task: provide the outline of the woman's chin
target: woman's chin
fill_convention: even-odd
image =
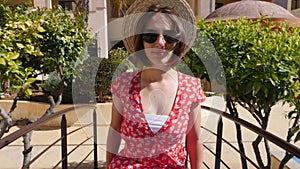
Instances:
[[[159,63],[161,64],[156,63],[158,64],[153,64],[147,68],[151,68],[165,71],[169,70],[171,68],[168,64],[164,63]]]
[[[149,59],[152,63],[160,65],[167,65],[167,63],[170,57],[165,55],[152,55],[152,59]]]

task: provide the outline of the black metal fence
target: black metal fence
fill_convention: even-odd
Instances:
[[[93,140],[94,145],[92,150],[79,162],[75,168],[81,165],[83,161],[93,153],[94,157],[94,169],[98,168],[98,155],[97,149],[98,145],[97,140],[97,114],[95,106],[84,105],[86,106],[77,106],[59,111],[53,114],[44,117],[28,125],[23,127],[16,131],[8,135],[0,140],[0,150],[24,135],[36,129],[45,123],[58,117],[62,117],[61,120],[61,137],[48,146],[41,152],[37,155],[27,164],[22,168],[29,168],[31,164],[39,158],[52,147],[57,143],[61,141],[61,160],[52,168],[57,168],[60,164],[63,169],[68,169],[68,156],[73,153],[75,153],[75,150],[89,140]],[[300,158],[300,148],[282,139],[275,135],[252,124],[242,119],[236,117],[230,114],[211,107],[202,106],[202,108],[221,115],[218,124],[217,131],[216,133],[202,126],[202,129],[207,131],[214,135],[216,139],[215,151],[212,150],[204,144],[204,148],[206,148],[215,158],[214,166],[210,166],[204,161],[204,165],[207,168],[231,168],[222,158],[222,148],[223,144],[226,144],[232,148],[232,151],[239,153],[241,157],[245,159],[251,166],[251,168],[259,168],[255,161],[251,159],[228,141],[223,138],[223,117],[235,123],[244,127],[268,140],[276,145],[282,149],[290,153],[295,157]],[[93,122],[89,124],[84,125],[79,128],[68,133],[67,130],[67,120],[65,114],[76,109],[80,109],[83,108],[89,108],[93,109]],[[68,151],[68,136],[82,129],[92,125],[93,127],[93,136],[88,137],[87,139],[75,146],[72,150]]]
[[[253,159],[252,159],[228,141],[222,137],[223,131],[223,118],[227,119],[234,123],[239,125],[247,129],[269,141],[276,145],[284,151],[289,153],[295,157],[300,158],[300,148],[286,141],[281,138],[246,121],[233,115],[228,113],[211,107],[203,106],[202,105],[202,109],[205,109],[210,111],[211,112],[216,113],[220,115],[220,117],[217,128],[217,133],[214,132],[202,126],[202,129],[207,131],[214,135],[216,138],[216,147],[215,151],[213,151],[208,147],[204,144],[204,148],[208,150],[209,152],[215,156],[215,164],[216,165],[212,166],[207,165],[205,161],[203,162],[205,167],[208,168],[213,168],[217,169],[222,168],[231,168],[226,162],[222,160],[222,152],[221,154],[223,144],[225,144],[232,148],[232,151],[239,153],[242,159],[241,162],[244,160],[252,166],[249,168],[255,168],[259,169],[260,168]],[[247,168],[248,164],[241,164],[241,168]]]
[[[42,151],[34,157],[27,164],[23,165],[22,169],[30,168],[30,165],[38,159],[57,143],[61,142],[61,160],[56,163],[53,168],[57,168],[61,164],[61,169],[68,169],[68,156],[85,143],[90,140],[93,140],[93,149],[85,156],[83,158],[74,168],[79,167],[93,152],[94,158],[94,168],[97,169],[98,167],[98,163],[97,140],[97,114],[95,106],[86,105],[82,106],[77,106],[64,109],[48,116],[45,116],[38,120],[28,125],[23,127],[16,131],[8,135],[0,140],[0,150],[16,140],[26,134],[36,129],[47,122],[56,118],[61,117],[61,137],[56,140]],[[89,108],[93,109],[93,122],[89,124],[84,125],[68,133],[67,130],[67,122],[66,113],[73,111],[76,109],[81,109],[84,108]],[[89,137],[74,147],[72,150],[68,151],[68,136],[79,131],[79,130],[92,125],[93,127],[93,136]]]

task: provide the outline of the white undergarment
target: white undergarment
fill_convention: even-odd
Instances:
[[[158,132],[160,128],[161,128],[168,118],[170,116],[166,115],[161,115],[149,114],[145,114],[146,120],[147,120],[149,125],[151,129],[154,133]]]

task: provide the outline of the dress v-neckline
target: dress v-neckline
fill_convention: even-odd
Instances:
[[[177,75],[177,78],[178,84],[174,100],[173,99],[173,104],[171,108],[171,111],[167,114],[165,114],[169,117],[167,119],[161,127],[157,132],[154,132],[151,128],[149,123],[146,118],[146,116],[144,112],[144,108],[142,104],[141,93],[140,95],[141,89],[141,75],[142,71],[141,70],[138,74],[137,78],[138,80],[137,85],[138,83],[137,90],[139,101],[140,110],[141,116],[144,120],[146,124],[149,129],[154,135],[161,132],[161,130],[167,126],[167,124],[171,117],[171,114],[175,108],[177,103],[179,99],[178,94],[179,96],[179,91],[181,87],[181,76],[180,72],[176,71]]]

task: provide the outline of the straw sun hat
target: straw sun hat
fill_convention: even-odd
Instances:
[[[157,5],[157,4],[163,7],[169,7],[175,14],[181,22],[183,26],[184,34],[184,38],[183,43],[190,47],[193,43],[196,31],[195,26],[195,17],[193,12],[186,0],[136,0],[130,7],[127,11],[125,16],[124,19],[122,30],[123,40],[125,46],[130,53],[134,53],[134,39],[133,37],[136,33],[136,29],[138,26],[142,26],[143,25],[138,25],[137,26],[138,22],[145,12],[147,12],[150,6],[153,5]]]

